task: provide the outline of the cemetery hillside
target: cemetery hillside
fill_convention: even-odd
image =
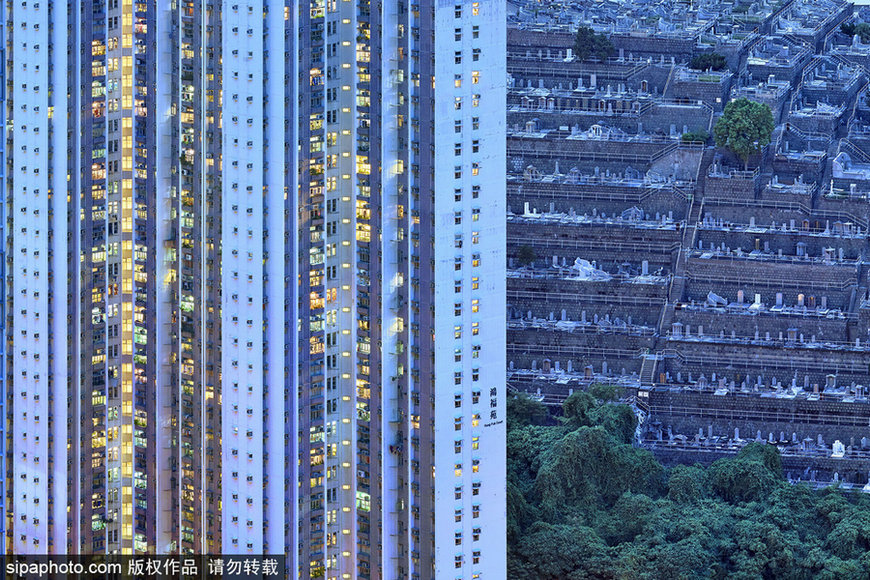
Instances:
[[[586,392],[575,392],[563,403],[560,415],[527,396],[511,397],[508,404],[508,577],[544,579],[672,578],[797,579],[854,579],[870,577],[870,496],[831,487],[817,491],[802,484],[792,485],[783,479],[779,451],[772,445],[751,442],[734,457],[718,460],[708,467],[683,465],[666,469],[649,452],[634,446],[636,419],[631,407],[617,403],[618,389],[595,384]]]

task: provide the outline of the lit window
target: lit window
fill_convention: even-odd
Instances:
[[[462,107],[462,97],[455,97],[454,106],[455,110],[460,110]]]
[[[459,74],[455,74],[454,77],[454,84],[455,88],[460,88],[462,84],[462,76]],[[478,82],[474,79],[473,77],[473,82]]]
[[[478,107],[479,105],[480,98],[480,94],[473,94],[472,97],[472,107]]]
[[[472,5],[472,14],[475,16],[479,15],[479,2],[473,2]]]
[[[480,79],[480,71],[472,71],[472,83],[474,84],[478,84]]]
[[[462,333],[461,329],[461,325],[455,325],[454,328],[454,338],[458,339],[461,338]]]

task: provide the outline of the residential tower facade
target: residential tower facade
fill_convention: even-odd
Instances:
[[[505,39],[503,2],[306,1],[297,3],[191,0],[170,4],[148,1],[8,2],[7,54],[6,259],[7,357],[7,548],[18,553],[287,553],[290,574],[302,578],[503,577],[505,572],[504,377],[504,151]]]

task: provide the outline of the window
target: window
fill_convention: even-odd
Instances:
[[[472,506],[472,514],[473,518],[479,518],[480,514],[480,505],[478,504]]]
[[[454,191],[454,201],[457,202],[461,202],[462,198],[462,192],[461,188],[456,188]]]
[[[480,71],[472,71],[472,84],[478,84],[480,79]]]
[[[475,39],[479,38],[479,25],[474,25],[472,28],[472,37]]]
[[[474,551],[473,554],[473,563],[475,564],[479,564],[480,560],[480,551]]]
[[[479,278],[477,277],[472,277],[472,289],[474,290],[478,290],[479,288]],[[475,325],[478,323],[474,323]],[[476,243],[478,242],[473,242]]]
[[[462,443],[461,439],[458,439],[454,441],[454,452],[457,453],[461,453],[462,447]]]
[[[480,94],[473,94],[472,97],[472,107],[478,107],[479,105],[480,98]]]
[[[462,36],[462,32],[461,28],[455,28],[454,31],[454,35],[455,41],[461,41]]]
[[[479,472],[479,459],[473,459],[472,462],[472,470],[475,474]]]
[[[460,271],[462,268],[462,257],[455,257],[455,263],[454,267],[455,271]]]
[[[460,234],[455,234],[454,242],[454,246],[457,248],[462,248],[462,235]]]
[[[454,148],[454,152],[455,156],[460,156],[462,153],[462,144],[460,143],[455,143]]]
[[[481,482],[477,481],[479,482],[473,482],[472,486],[473,490],[473,495],[477,496],[478,494],[479,496],[481,486]],[[476,436],[475,439],[477,439]]]
[[[454,77],[454,87],[456,88],[460,88],[462,84],[462,75],[460,74],[455,74]]]
[[[473,541],[479,541],[480,539],[481,532],[481,528],[473,528],[472,533],[473,537]]]
[[[473,404],[477,404],[479,403],[480,395],[481,391],[479,390],[473,390],[472,393],[472,402]],[[477,440],[476,436],[474,440]],[[478,347],[473,347],[476,348],[480,348]]]
[[[457,531],[456,533],[455,531],[455,545],[461,545],[462,541],[462,533],[461,531]],[[460,489],[462,488],[458,488],[456,489]]]
[[[457,225],[457,226],[461,224],[462,222],[462,212],[460,211],[456,211],[454,212],[453,213],[453,223]]]
[[[478,162],[474,162],[473,164],[472,162],[472,175],[477,176],[479,173],[480,168],[480,164]]]
[[[462,356],[461,348],[456,348],[454,351],[454,358],[455,362],[461,362]]]
[[[477,62],[479,59],[481,53],[481,49],[479,48],[474,48],[473,51],[473,61]]]
[[[479,14],[479,2],[473,2],[472,5],[472,15],[474,16],[478,16]]]
[[[479,128],[479,117],[472,117],[472,129],[474,130],[478,130]]]
[[[471,232],[471,243],[474,244],[479,244],[480,242],[480,232]]]
[[[455,51],[454,56],[454,60],[456,65],[461,64],[462,60],[462,52],[460,51]]]
[[[480,212],[480,208],[473,208],[472,211],[472,221],[478,221],[479,219]]]
[[[472,439],[472,449],[474,450],[478,450],[479,448],[479,436],[473,436]]]
[[[480,330],[480,323],[478,322],[472,322],[471,325],[471,334],[475,336],[477,336],[477,334]]]
[[[480,185],[473,185],[472,188],[472,196],[475,200],[479,197],[480,189]]]
[[[457,293],[461,293],[462,289],[462,284],[461,280],[458,280],[454,282],[454,292]]]
[[[461,18],[462,16],[462,5],[460,4],[456,4],[454,8],[454,14],[455,18]]]
[[[455,97],[454,102],[454,106],[455,110],[461,110],[462,106],[462,97]]]
[[[457,416],[454,420],[454,427],[455,431],[460,431],[462,428],[462,418]]]
[[[460,303],[455,303],[454,306],[454,315],[457,316],[461,316],[462,310],[462,304]]]
[[[455,486],[454,495],[455,495],[455,499],[459,500],[462,496],[462,487],[460,484],[459,486]],[[457,532],[457,536],[461,538],[461,532]]]
[[[461,325],[455,325],[454,328],[454,338],[458,339],[461,338],[462,333],[461,329]]]
[[[481,350],[481,346],[479,345],[473,345],[472,350],[472,358],[479,358],[479,355]],[[476,402],[478,401],[473,401]]]
[[[479,151],[479,140],[473,140],[472,143],[472,152],[474,153],[478,153]]]
[[[472,266],[475,267],[481,266],[480,265],[481,260],[480,253],[474,253],[472,256]],[[474,302],[477,303],[476,299]]]
[[[478,381],[479,379],[479,368],[475,368],[473,369],[472,370],[472,380],[474,381]]]
[[[462,175],[462,170],[461,166],[455,166],[454,173],[454,178],[457,179],[461,179]]]
[[[454,402],[455,408],[461,408],[462,402],[462,394],[457,392],[454,396]],[[461,440],[459,443],[460,447],[461,445]]]

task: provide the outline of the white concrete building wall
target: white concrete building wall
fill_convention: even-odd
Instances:
[[[63,488],[66,480],[66,458],[59,457],[53,474],[49,469],[50,435],[54,435],[56,448],[66,453],[66,371],[58,367],[66,362],[65,331],[59,334],[60,340],[52,344],[53,335],[66,326],[66,155],[66,104],[62,97],[66,92],[67,54],[65,36],[53,31],[66,31],[66,2],[12,3],[11,21],[15,23],[11,55],[12,85],[6,96],[15,103],[11,113],[13,148],[6,154],[14,157],[11,213],[10,252],[14,263],[7,273],[13,280],[9,287],[13,297],[12,325],[14,329],[13,380],[7,387],[12,393],[15,426],[12,443],[14,536],[11,543],[16,553],[46,553],[50,548],[49,515],[55,516],[52,551],[65,551],[66,524],[65,503],[62,512],[49,513],[49,475]],[[62,412],[52,434],[49,430],[50,397],[54,387],[55,413]],[[54,310],[55,328],[49,325],[49,314]],[[52,42],[59,42],[53,49],[53,63],[49,59]],[[55,289],[50,288],[50,274],[54,277]],[[49,363],[53,349],[56,365]],[[50,145],[54,147],[55,157],[49,155]],[[48,257],[54,251],[54,261]]]
[[[222,41],[223,45],[222,184],[222,319],[222,529],[223,553],[257,554],[284,551],[284,386],[285,331],[284,326],[284,164],[284,12],[259,1],[224,4]]]
[[[435,476],[435,571],[438,578],[504,578],[506,574],[505,503],[506,498],[505,459],[505,145],[506,54],[505,3],[501,0],[450,2],[439,0],[436,8],[435,221],[436,288],[435,369]]]

